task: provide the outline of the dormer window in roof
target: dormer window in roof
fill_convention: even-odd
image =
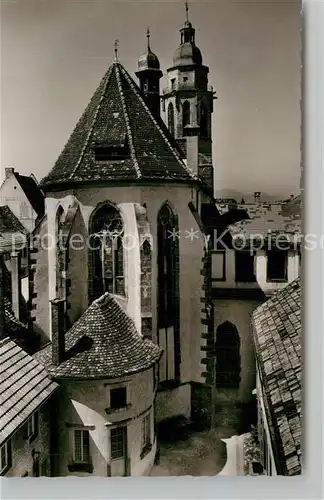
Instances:
[[[99,162],[107,162],[124,160],[130,158],[130,152],[128,144],[126,137],[122,140],[118,141],[111,141],[110,143],[96,144],[94,146],[95,161]]]

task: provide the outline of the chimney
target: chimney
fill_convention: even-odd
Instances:
[[[10,177],[14,174],[14,168],[12,167],[5,167],[5,179],[9,178]]]
[[[4,260],[3,255],[4,254],[0,253],[0,340],[3,340],[5,337],[5,314],[4,295],[5,290],[4,287]]]
[[[190,129],[186,130],[186,147],[187,167],[191,170],[193,174],[198,176],[198,167],[199,139],[198,134],[199,128],[191,126]]]
[[[12,309],[16,318],[20,320],[20,307],[21,285],[21,258],[19,252],[13,252],[11,255],[11,276],[12,298]]]
[[[57,298],[51,301],[52,337],[52,360],[53,364],[57,366],[64,361],[65,351],[65,300]]]

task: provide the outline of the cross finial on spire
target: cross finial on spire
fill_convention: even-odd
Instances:
[[[118,61],[118,47],[119,41],[117,38],[114,43],[115,60],[116,61]]]
[[[148,49],[150,49],[150,30],[148,26],[147,30],[147,34],[146,35],[148,40],[147,44],[148,42]]]
[[[185,0],[185,4],[186,16],[186,20],[188,23],[188,13],[189,9],[188,4],[188,0]]]

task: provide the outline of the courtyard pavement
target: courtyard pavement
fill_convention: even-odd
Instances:
[[[230,425],[219,426],[214,430],[198,431],[192,424],[184,425],[179,421],[174,421],[169,423],[165,429],[159,432],[159,444],[160,454],[158,463],[151,469],[150,476],[154,477],[161,476],[214,476],[218,475],[225,476],[229,476],[244,475],[243,443],[244,439],[244,435],[238,435],[237,429]]]

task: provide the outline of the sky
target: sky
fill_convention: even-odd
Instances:
[[[185,19],[184,0],[1,0],[1,181],[5,166],[11,166],[24,175],[33,172],[40,181],[51,169],[104,74],[114,59],[114,40],[119,39],[119,60],[135,80],[138,56],[146,49],[146,28],[151,28],[151,49],[158,55],[163,72],[172,65],[172,57],[180,42],[180,29]],[[299,192],[300,181],[301,73],[301,35],[300,2],[293,0],[189,0],[189,18],[196,30],[196,43],[203,55],[203,62],[210,67],[209,82],[217,93],[213,116],[213,157],[216,189],[232,189],[247,193],[262,191],[276,195],[285,195]]]

